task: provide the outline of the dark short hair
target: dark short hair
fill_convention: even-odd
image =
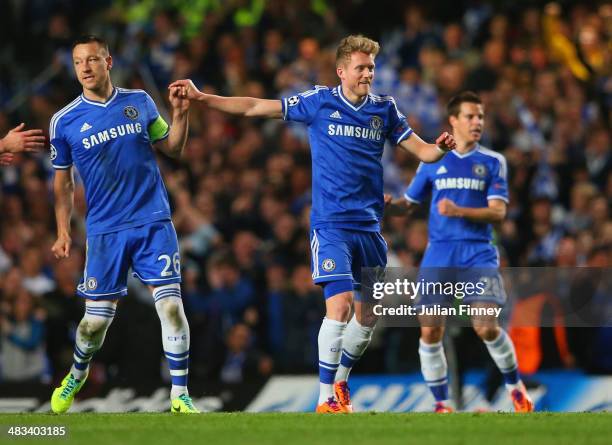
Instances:
[[[72,46],[72,51],[78,45],[92,43],[96,43],[107,51],[107,53],[110,53],[108,44],[103,38],[93,35],[83,35],[74,40]]]
[[[475,93],[471,91],[465,91],[456,95],[450,99],[447,105],[447,113],[448,117],[453,116],[458,116],[460,109],[462,103],[469,103],[482,104],[481,98]]]

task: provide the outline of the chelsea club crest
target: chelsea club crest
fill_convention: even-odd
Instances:
[[[474,175],[481,178],[486,176],[487,171],[485,166],[482,164],[474,164],[472,168],[472,171]]]
[[[97,282],[96,278],[92,277],[91,277],[87,279],[86,284],[86,288],[89,290],[95,290],[97,287]]]
[[[132,120],[136,120],[137,119],[139,114],[137,109],[133,106],[129,105],[131,106],[126,106],[124,109],[124,115],[130,119]]]
[[[322,262],[322,267],[324,271],[329,272],[333,271],[335,268],[335,261],[332,259],[328,259],[330,258],[326,259]]]
[[[383,119],[378,116],[373,116],[370,120],[370,127],[375,130],[379,130],[382,127],[383,123]]]

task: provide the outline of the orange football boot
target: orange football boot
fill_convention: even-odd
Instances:
[[[444,404],[444,402],[436,402],[434,410],[435,413],[451,413],[455,411],[449,406]]]
[[[344,409],[346,413],[352,413],[353,409],[350,398],[350,393],[348,385],[346,381],[340,381],[334,383],[334,390],[335,398],[340,406]]]
[[[534,405],[523,383],[521,381],[519,389],[515,389],[511,392],[511,396],[513,403],[515,412],[520,413],[534,412]]]
[[[337,402],[334,398],[330,397],[326,402],[319,404],[316,408],[316,413],[339,414],[347,413]]]

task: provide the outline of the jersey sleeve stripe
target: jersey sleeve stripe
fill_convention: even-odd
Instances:
[[[323,86],[317,85],[312,89],[308,90],[298,94],[303,97],[308,97],[312,95],[317,94],[322,90],[328,90],[328,88],[327,86]]]
[[[479,146],[479,151],[484,154],[492,157],[498,160],[500,166],[499,175],[502,179],[507,180],[507,163],[505,158],[502,154],[481,146]]]
[[[404,198],[408,201],[412,203],[418,204],[422,203],[421,202],[411,197],[406,193],[405,195],[404,193]]]
[[[55,136],[56,128],[57,124],[62,117],[70,111],[81,103],[81,99],[82,98],[78,97],[69,104],[54,115],[51,120],[50,125],[50,139],[52,140]]]
[[[402,140],[406,139],[413,133],[413,129],[411,128],[409,128],[398,138],[396,144],[399,144]]]
[[[147,94],[145,90],[139,89],[129,89],[117,87],[117,90],[122,93],[128,94],[137,93],[142,93]]]
[[[507,197],[500,195],[489,195],[487,196],[487,200],[489,200],[498,199],[503,201],[507,203],[509,203],[509,199]]]
[[[74,164],[64,165],[58,165],[52,164],[53,168],[56,169],[60,169],[62,170],[70,168]]]
[[[396,113],[397,117],[401,120],[406,118],[404,114],[400,112],[397,106],[397,104],[394,98],[389,96],[389,99],[393,106]]]

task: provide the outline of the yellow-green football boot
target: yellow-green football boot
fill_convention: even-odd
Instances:
[[[75,379],[71,372],[62,381],[60,386],[54,390],[51,399],[51,410],[56,414],[62,414],[68,411],[73,402],[75,396],[81,389],[87,378],[87,373],[84,378],[80,380]]]
[[[174,413],[199,414],[200,412],[193,404],[191,397],[186,394],[181,394],[181,395],[171,400],[171,412]]]

